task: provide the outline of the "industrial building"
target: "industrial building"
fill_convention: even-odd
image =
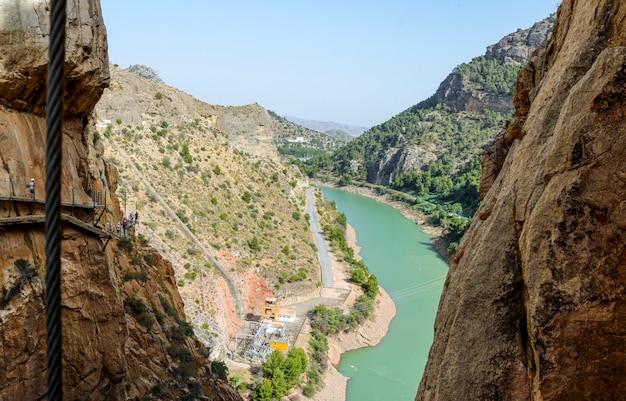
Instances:
[[[260,321],[250,320],[246,320],[242,331],[237,334],[235,338],[233,353],[235,357],[250,362],[262,363],[275,350],[288,351],[295,341],[302,325],[297,323],[296,314],[295,310],[280,308],[280,302],[275,298],[267,298],[262,308],[261,312]]]

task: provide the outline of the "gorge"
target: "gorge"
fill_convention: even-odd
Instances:
[[[304,131],[256,104],[234,107],[208,105],[163,84],[109,64],[105,30],[99,1],[76,0],[68,9],[67,78],[62,179],[63,223],[62,234],[64,390],[67,399],[155,400],[207,398],[223,401],[243,399],[227,381],[220,361],[231,356],[228,342],[242,326],[244,315],[257,313],[268,295],[295,302],[319,293],[316,251],[306,224],[306,174],[279,158],[275,138],[286,140]],[[551,38],[537,48],[517,79],[513,117],[483,152],[480,194],[482,201],[447,273],[435,323],[434,340],[415,400],[530,400],[621,399],[626,389],[625,311],[626,133],[626,7],[611,0],[562,1]],[[47,2],[29,0],[2,3],[0,64],[0,400],[46,400],[45,296],[45,157],[46,69],[49,32]],[[433,97],[445,105],[428,111],[410,128],[421,132],[449,117],[453,108],[463,109],[464,118],[483,141],[477,109],[487,103],[499,114],[485,113],[490,120],[503,123],[510,107],[504,98],[470,91],[458,74]],[[365,166],[364,158],[344,159],[342,172],[388,184],[407,169],[419,169],[435,157],[432,146],[411,150],[408,132],[394,132],[382,163]],[[488,62],[526,59],[530,53],[503,42],[488,49]],[[142,214],[131,238],[112,234],[131,209]],[[516,38],[535,48],[551,28],[539,23],[536,34],[517,33]],[[411,338],[402,340],[402,347],[416,347]],[[33,194],[26,185],[32,177],[37,184]]]

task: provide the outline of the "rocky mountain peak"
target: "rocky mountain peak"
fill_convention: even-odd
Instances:
[[[513,100],[511,91],[501,91],[485,88],[482,84],[476,85],[473,79],[463,67],[473,67],[473,64],[478,64],[481,58],[477,58],[470,63],[457,67],[440,85],[433,98],[436,103],[441,103],[460,111],[477,111],[490,110],[505,113],[513,112]],[[555,21],[554,14],[527,29],[519,30],[504,37],[497,43],[488,47],[486,53],[483,57],[487,65],[492,61],[501,65],[514,65],[527,63],[533,50],[546,40],[550,34]],[[483,76],[488,73],[480,71],[479,76]]]
[[[139,64],[135,64],[128,67],[128,70],[140,76],[156,83],[164,84],[164,81],[160,77],[157,71],[147,66]]]
[[[556,20],[556,14],[552,14],[547,18],[536,23],[531,27],[527,29],[519,29],[515,32],[504,37],[495,44],[488,46],[485,56],[488,59],[495,59],[501,64],[509,63],[524,64],[528,62],[533,51],[549,38],[552,31],[553,26]]]

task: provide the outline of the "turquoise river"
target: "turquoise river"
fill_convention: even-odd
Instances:
[[[433,338],[433,326],[440,296],[447,271],[447,265],[430,243],[431,237],[423,233],[416,224],[391,207],[366,197],[331,188],[321,187],[325,197],[335,202],[338,210],[346,215],[348,222],[357,231],[357,245],[362,248],[360,254],[371,273],[376,275],[379,283],[391,296],[397,306],[397,316],[392,320],[388,333],[379,345],[353,351],[343,354],[339,371],[348,378],[347,401],[414,401]]]

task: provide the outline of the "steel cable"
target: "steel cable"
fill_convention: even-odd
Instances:
[[[45,205],[46,217],[45,235],[46,239],[46,307],[47,353],[47,371],[48,401],[62,401],[62,357],[61,346],[62,342],[61,317],[60,259],[61,221],[61,175],[64,78],[65,48],[66,0],[52,0],[51,4],[47,95],[47,139],[46,162],[46,201]]]

